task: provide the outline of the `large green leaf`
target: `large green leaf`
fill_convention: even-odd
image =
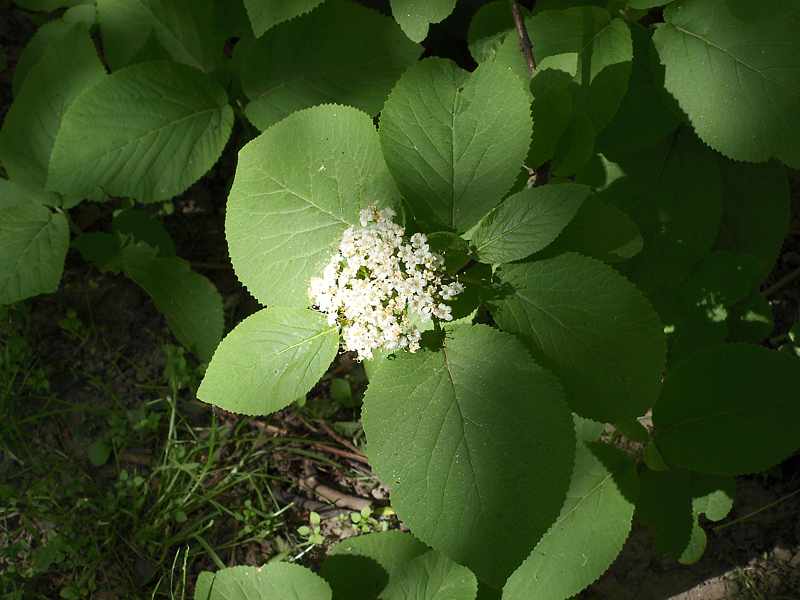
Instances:
[[[143,244],[135,244],[122,249],[121,269],[149,294],[159,311],[164,315],[171,330],[180,342],[204,361],[210,360],[222,336],[224,328],[223,300],[214,285],[205,277],[191,270],[188,263],[176,257],[157,257],[155,249]]]
[[[514,75],[495,63],[486,63],[470,74],[449,61],[435,58],[417,63],[404,74],[390,95],[381,114],[380,137],[386,161],[400,188],[418,219],[431,225],[465,231],[495,206],[511,187],[521,168],[531,139],[531,122],[529,100],[523,87]]]
[[[570,73],[579,85],[578,101],[581,112],[585,112],[590,117],[596,131],[601,131],[616,113],[627,90],[633,53],[630,31],[622,19],[612,18],[607,10],[592,6],[586,6],[566,9],[540,12],[526,20],[528,31],[533,43],[535,57],[539,68],[555,68]]]
[[[506,0],[494,0],[483,5],[477,10],[471,19],[467,36],[470,53],[477,63],[481,63],[494,59],[506,37],[511,34],[518,40],[510,6]],[[529,16],[526,8],[520,6],[520,11],[523,16]]]
[[[335,544],[328,552],[329,556],[362,556],[372,559],[391,575],[412,559],[427,552],[429,548],[408,533],[392,530],[391,531],[372,533],[344,539]]]
[[[678,289],[670,291],[669,295],[659,295],[657,307],[668,332],[670,363],[680,360],[701,348],[721,344],[729,335],[729,325],[734,319],[734,306],[748,296],[758,284],[758,261],[750,255],[725,251],[714,251],[702,260]]]
[[[328,102],[333,102],[357,107],[373,115],[379,113],[390,90],[405,69],[418,59],[421,47],[408,40],[391,18],[347,0],[332,0],[308,15],[276,27],[248,48],[244,57],[242,83],[250,102],[246,109],[247,117],[262,131],[296,110]]]
[[[483,262],[492,263],[504,263],[521,259],[541,250],[553,242],[572,219],[591,192],[589,187],[576,184],[567,183],[526,189],[509,197],[482,220],[472,236],[471,240],[477,258]]]
[[[109,194],[129,197],[145,202],[166,200],[182,192],[208,171],[218,158],[230,134],[233,122],[233,113],[224,90],[216,83],[191,67],[163,60],[133,65],[110,75],[78,97],[67,110],[55,141],[47,184],[49,188],[67,194],[89,194],[100,188]]]
[[[38,204],[53,207],[58,207],[61,203],[61,199],[57,194],[46,192],[39,189],[33,189],[24,185],[6,179],[0,178],[0,208],[7,208],[17,204]]]
[[[682,130],[655,147],[626,155],[618,160],[617,166],[623,175],[604,189],[601,196],[627,213],[637,224],[644,240],[643,251],[626,265],[627,272],[635,282],[649,292],[659,289],[669,289],[680,284],[696,265],[712,248],[719,229],[722,210],[722,184],[716,155],[700,143],[690,131]]]
[[[160,256],[175,256],[176,250],[174,242],[162,222],[157,218],[142,209],[131,208],[119,211],[114,216],[112,224],[112,230],[121,237],[129,237],[136,241],[143,242],[157,250]]]
[[[599,137],[598,143],[603,152],[623,151],[628,152],[640,148],[646,148],[672,133],[681,124],[682,116],[676,101],[664,88],[664,67],[659,62],[659,58],[648,30],[637,24],[630,24],[634,52],[632,68],[628,89],[615,116]]]
[[[33,188],[43,188],[46,182],[49,165],[54,148],[54,140],[65,116],[65,111],[81,92],[104,78],[104,71],[86,27],[79,24],[70,26],[44,50],[42,55],[31,68],[20,89],[18,95],[5,118],[0,136],[0,158],[8,175],[12,180]],[[81,170],[86,166],[81,165],[74,168]]]
[[[320,570],[321,576],[327,580],[333,589],[333,600],[348,600],[355,598],[362,600],[376,600],[387,584],[389,577],[398,571],[411,560],[429,551],[427,547],[411,535],[395,530],[391,530],[352,537],[342,540],[331,548]]]
[[[359,223],[359,210],[369,205],[386,206],[399,201],[399,194],[383,160],[376,131],[369,116],[353,108],[331,105],[326,105],[297,112],[269,129],[241,150],[235,179],[230,193],[226,218],[226,231],[232,263],[239,278],[259,301],[266,305],[309,306],[308,287],[310,279],[319,275],[337,248],[344,229]]]
[[[527,263],[503,265],[499,270],[503,296],[493,302],[493,316],[502,329],[520,335],[532,350],[535,358],[558,375],[564,384],[570,406],[579,415],[610,423],[638,416],[654,404],[659,392],[661,375],[665,358],[665,342],[661,323],[651,305],[636,287],[610,267],[596,260],[572,252],[550,259]]]
[[[65,216],[61,213],[54,213],[26,194],[19,193],[19,187],[13,197],[8,197],[9,188],[3,187],[0,193],[0,304],[10,304],[35,295],[55,291],[60,281],[69,241],[69,228]]]
[[[46,53],[47,49],[56,44],[69,32],[73,29],[74,25],[59,19],[46,23],[39,27],[26,45],[19,57],[13,73],[13,91],[14,97],[20,96],[22,85],[30,71]]]
[[[637,9],[643,10],[666,5],[675,0],[628,0],[627,5],[632,8]]]
[[[104,54],[113,71],[139,61],[137,57],[148,54],[148,44],[157,44],[170,59],[207,72],[219,67],[223,58],[224,32],[216,25],[215,0],[98,0],[98,16],[103,42]]]
[[[664,13],[666,24],[655,33],[654,40],[666,69],[666,88],[675,96],[701,138],[721,153],[736,160],[760,162],[776,157],[795,167],[800,167],[800,143],[797,138],[800,127],[800,38],[797,34],[800,23],[800,0],[763,0],[755,4],[749,0],[682,0],[668,7]]]
[[[325,0],[244,0],[244,1],[254,34],[258,37],[262,36],[266,31],[278,24],[299,16],[312,10]]]
[[[627,215],[617,208],[601,200],[595,196],[590,196],[581,206],[577,213],[554,242],[543,251],[543,256],[552,256],[570,251],[586,255],[610,263],[616,263],[630,259],[642,250],[643,240],[637,226]]]
[[[503,600],[561,600],[574,596],[605,572],[620,552],[630,531],[638,487],[635,465],[627,455],[617,449],[597,443],[586,443],[578,441],[575,465],[566,501],[556,522],[537,544],[530,555],[507,581],[503,593]]]
[[[753,290],[748,297],[733,307],[728,321],[729,341],[759,344],[772,334],[775,325],[772,307],[769,301],[757,290]]]
[[[366,451],[377,474],[392,489],[392,506],[420,539],[455,560],[470,567],[482,579],[498,588],[529,552],[531,546],[555,520],[564,498],[574,457],[574,431],[558,380],[535,364],[522,345],[511,336],[483,325],[448,328],[443,349],[436,351],[424,350],[385,361],[372,379],[364,400],[363,422],[368,442]],[[527,505],[515,515],[514,528],[498,527],[497,519],[522,498]]]
[[[760,281],[765,279],[774,266],[788,231],[790,218],[790,194],[785,168],[778,164],[756,165],[743,164],[721,159],[721,168],[723,179],[723,202],[724,210],[718,247],[752,255],[760,262],[756,278]]]
[[[338,332],[336,327],[328,325],[322,314],[308,309],[277,307],[272,307],[261,310],[247,318],[225,337],[217,349],[197,393],[199,399],[233,412],[252,415],[265,415],[277,411],[305,395],[318,381],[333,361],[338,349]]]
[[[656,551],[677,559],[684,564],[691,564],[700,559],[706,547],[707,539],[705,532],[699,523],[699,516],[702,512],[709,520],[718,521],[725,517],[732,507],[736,481],[732,478],[703,475],[680,470],[654,471],[645,468],[640,475],[641,492],[637,506],[637,516],[654,534]]]
[[[193,600],[331,600],[331,590],[327,583],[308,569],[299,565],[280,562],[273,562],[260,567],[239,566],[223,569],[215,573],[202,572],[198,578]]]
[[[27,10],[33,11],[50,12],[59,9],[59,8],[70,7],[91,2],[91,0],[14,0],[14,3]]]
[[[546,69],[538,68],[529,86],[533,97],[532,109],[533,119],[533,135],[526,162],[528,167],[536,168],[553,158],[559,148],[559,143],[564,135],[572,125],[574,118],[574,101],[577,85],[569,74],[556,69]],[[593,146],[593,138],[589,144],[591,150]],[[559,162],[563,163],[564,158],[559,156]]]
[[[733,475],[762,471],[784,459],[800,447],[800,404],[796,401],[797,382],[800,377],[800,361],[793,357],[761,347],[742,344],[727,344],[700,351],[673,368],[665,383],[662,395],[654,410],[655,440],[662,456],[671,465],[705,473]],[[750,439],[757,443],[742,443]]]
[[[381,600],[475,600],[478,589],[478,581],[469,569],[454,562],[441,553],[431,551],[412,560],[392,575],[386,588],[381,595]]]
[[[440,22],[452,13],[457,0],[390,0],[392,14],[402,29],[410,39],[416,42],[422,41],[427,35],[430,24]]]

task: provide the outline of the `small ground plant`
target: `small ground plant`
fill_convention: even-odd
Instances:
[[[527,8],[505,0],[484,3],[390,0],[386,14],[349,0],[95,0],[16,0],[26,10],[60,10],[40,27],[15,65],[13,102],[0,131],[0,249],[0,304],[56,290],[69,247],[103,271],[125,274],[148,293],[178,339],[208,365],[196,396],[208,404],[243,415],[268,415],[306,397],[341,351],[364,363],[369,380],[361,411],[366,455],[374,472],[390,488],[392,508],[411,532],[381,531],[368,510],[348,517],[364,534],[333,546],[318,573],[288,562],[224,568],[199,575],[195,600],[293,599],[560,600],[576,595],[602,575],[622,550],[635,516],[652,530],[659,550],[688,565],[701,557],[707,542],[701,519],[720,520],[732,509],[736,476],[766,471],[800,449],[798,329],[775,332],[769,298],[798,275],[765,286],[790,224],[788,169],[800,169],[800,0],[540,0]],[[261,307],[224,336],[223,300],[212,283],[182,260],[152,207],[173,199],[211,169],[229,143],[239,155],[226,206],[225,231],[232,270]],[[429,28],[455,11],[470,15],[467,61],[422,54]],[[115,202],[108,229],[83,231],[69,214],[81,202]],[[158,509],[143,530],[190,522],[193,486],[180,503]],[[112,432],[91,449],[92,462],[103,464],[116,448]],[[322,543],[318,514],[299,530],[309,547]],[[135,496],[147,482],[119,477],[119,492]],[[85,334],[69,314],[60,327],[78,340]],[[253,535],[267,535],[271,527],[253,511]],[[776,333],[786,353],[763,343]],[[167,446],[163,468],[168,478],[173,450]]]

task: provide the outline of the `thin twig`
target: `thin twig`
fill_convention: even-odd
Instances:
[[[337,442],[353,451],[355,453],[364,456],[362,451],[348,440],[341,436],[337,433],[323,420],[319,420],[318,422],[327,435],[328,435]]]
[[[327,453],[346,458],[369,465],[368,459],[362,454],[336,448],[323,443],[314,442],[310,444],[312,447]]]
[[[782,278],[763,292],[763,296],[769,297],[782,290],[796,280],[800,279],[800,267]]]
[[[774,507],[795,496],[800,493],[800,488],[748,514],[734,520],[712,528],[712,532],[716,533],[731,526],[747,520],[764,511]]]
[[[527,63],[529,74],[532,76],[536,68],[535,57],[534,59],[532,44],[522,17],[518,3],[512,0],[511,3],[511,10],[519,41],[520,48]]]

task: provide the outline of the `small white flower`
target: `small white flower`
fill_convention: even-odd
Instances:
[[[344,231],[338,250],[324,269],[321,277],[312,278],[308,289],[312,304],[327,316],[328,323],[340,325],[344,350],[356,352],[359,359],[370,359],[377,348],[392,351],[403,349],[414,352],[420,348],[421,331],[412,323],[413,316],[452,321],[452,308],[443,302],[451,300],[463,291],[463,285],[455,281],[445,282],[444,259],[431,251],[426,236],[418,232],[411,236],[409,243],[404,243],[404,229],[392,221],[396,213],[390,207],[379,211],[375,206],[360,210],[359,219],[361,227],[350,227]]]

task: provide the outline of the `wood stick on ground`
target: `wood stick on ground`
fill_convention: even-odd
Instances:
[[[330,502],[335,506],[339,508],[348,508],[357,511],[372,507],[372,502],[366,499],[341,492],[321,483],[313,475],[300,480],[301,486],[314,493],[321,498]]]
[[[324,452],[363,463],[364,464],[369,465],[368,459],[362,454],[340,449],[323,443],[314,442],[309,445]]]
[[[348,440],[336,433],[325,421],[321,420],[318,422],[327,435],[328,435],[337,442],[353,451],[355,453],[364,456],[363,452],[362,452],[353,444]]]
[[[534,59],[532,44],[522,17],[518,3],[512,0],[511,3],[511,10],[516,29],[520,47],[527,64],[529,73],[532,76],[536,68],[535,57]]]

